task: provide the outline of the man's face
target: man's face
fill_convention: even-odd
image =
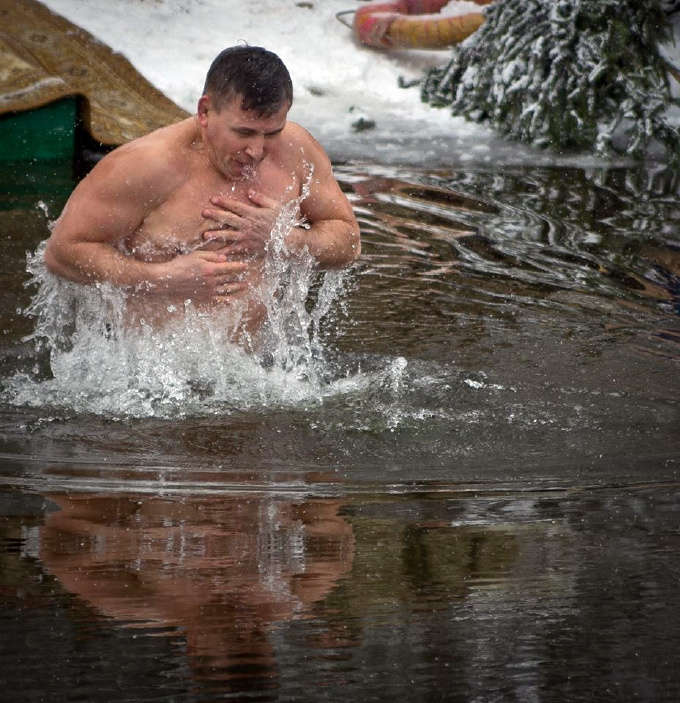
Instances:
[[[245,178],[252,174],[276,144],[286,123],[287,114],[290,106],[287,104],[270,116],[262,116],[253,111],[246,111],[241,108],[241,96],[236,96],[217,109],[209,96],[201,96],[198,107],[198,119],[202,129],[204,141],[208,151],[208,157],[215,168],[228,178]]]

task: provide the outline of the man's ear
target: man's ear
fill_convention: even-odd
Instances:
[[[205,127],[207,124],[207,114],[210,107],[210,96],[206,95],[202,95],[199,99],[197,108],[197,112],[198,120],[201,125]]]

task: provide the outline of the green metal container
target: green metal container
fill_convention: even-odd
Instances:
[[[39,160],[67,160],[71,163],[74,157],[77,114],[77,98],[67,97],[33,110],[22,112],[11,112],[0,115],[0,161],[15,161],[32,159]]]

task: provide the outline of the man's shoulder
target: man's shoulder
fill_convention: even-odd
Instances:
[[[172,165],[179,166],[184,162],[186,157],[188,124],[189,120],[184,121],[158,129],[118,147],[106,157],[114,159],[122,164],[136,163],[140,168],[148,168],[158,170],[167,170],[167,167]]]
[[[299,163],[301,155],[303,161],[318,164],[328,161],[328,157],[321,145],[308,130],[297,123],[290,121],[286,124],[287,147],[288,155]]]
[[[118,147],[104,157],[90,174],[91,179],[104,183],[126,185],[132,189],[145,188],[149,192],[156,194],[173,189],[184,177],[183,172],[186,162],[182,140],[183,122],[167,127],[161,128]]]
[[[298,123],[289,120],[286,124],[286,134],[296,148],[300,146],[307,147],[321,148],[321,146],[309,131]]]

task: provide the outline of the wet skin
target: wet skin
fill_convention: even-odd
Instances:
[[[319,145],[302,127],[287,121],[288,104],[269,116],[242,109],[239,95],[220,106],[207,94],[199,99],[197,115],[125,145],[106,156],[76,188],[59,218],[48,243],[45,259],[50,271],[80,283],[106,281],[135,292],[136,303],[164,318],[168,307],[191,299],[194,305],[209,308],[249,299],[249,294],[259,283],[269,234],[283,205],[299,197],[306,178],[312,172],[309,195],[300,203],[300,215],[312,226],[308,229],[292,228],[285,241],[292,257],[307,249],[321,267],[343,267],[356,259],[360,252],[358,227],[351,208],[333,176],[329,160]]]

